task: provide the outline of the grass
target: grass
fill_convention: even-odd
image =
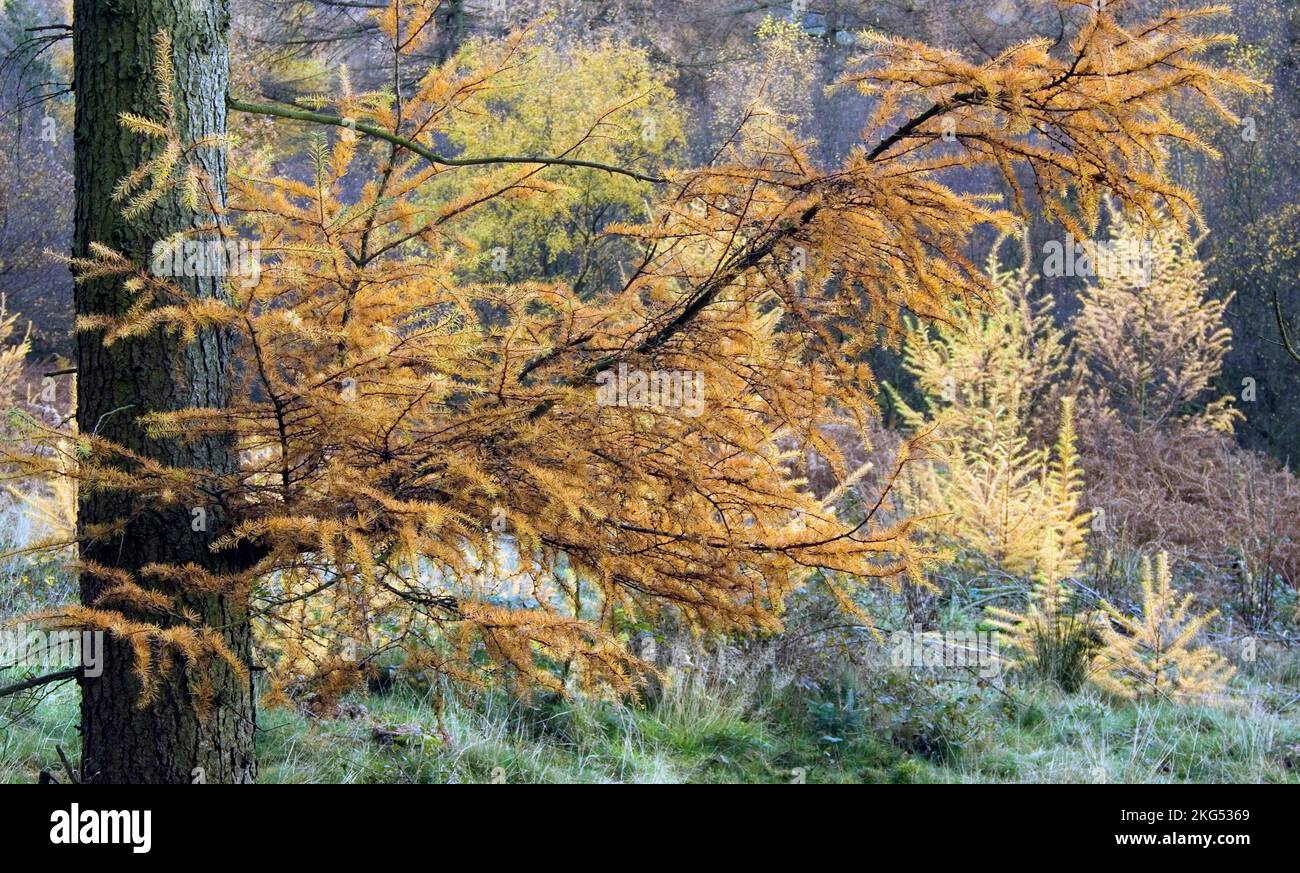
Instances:
[[[346,718],[318,719],[285,710],[263,711],[259,724],[260,781],[269,783],[712,782],[822,783],[987,782],[1300,782],[1300,722],[1294,680],[1300,672],[1300,654],[1270,651],[1233,682],[1233,699],[1223,706],[1117,702],[1088,689],[1069,695],[1048,684],[1024,684],[1000,692],[965,675],[919,678],[883,671],[858,688],[842,685],[812,690],[789,687],[746,703],[702,690],[672,690],[654,705],[636,707],[543,697],[528,704],[496,694],[445,707],[441,722],[427,693],[406,686],[351,700]],[[0,782],[34,782],[41,768],[57,769],[57,745],[76,753],[76,689],[68,684],[17,716],[11,701],[0,741]],[[396,735],[388,745],[375,740],[376,728]]]
[[[1300,782],[1300,650],[1261,642],[1255,661],[1240,662],[1226,699],[1216,705],[1118,701],[1087,686],[1068,694],[1055,683],[1024,675],[984,682],[965,669],[905,669],[889,667],[804,667],[820,681],[750,689],[743,694],[705,670],[680,677],[651,703],[636,706],[542,696],[525,703],[497,693],[461,700],[448,694],[440,717],[431,688],[396,683],[386,693],[352,697],[337,718],[316,718],[291,710],[260,711],[257,740],[261,781],[269,783],[712,782],[820,783],[1151,782]],[[43,768],[58,773],[58,746],[75,759],[79,747],[76,686],[68,682],[43,691],[39,703],[17,697],[0,699],[0,783],[35,782]],[[21,613],[61,584],[53,574],[33,572],[0,588],[9,594],[0,612]],[[944,626],[969,629],[979,621],[979,610],[950,594],[951,608],[942,610]],[[872,609],[905,628],[911,620],[888,612],[899,605],[886,600]],[[0,685],[22,677],[0,670]],[[1290,624],[1281,638],[1295,638]]]

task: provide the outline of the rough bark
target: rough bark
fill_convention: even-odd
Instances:
[[[90,241],[102,242],[147,266],[154,242],[184,228],[200,226],[202,219],[170,195],[139,220],[126,221],[111,196],[115,183],[158,149],[159,144],[122,129],[117,120],[121,111],[161,117],[152,72],[155,33],[165,29],[174,42],[176,113],[185,141],[226,131],[229,0],[74,0],[75,171],[76,201],[74,255],[85,256]],[[82,681],[83,774],[88,782],[168,783],[249,781],[255,776],[253,690],[224,665],[212,668],[218,698],[211,716],[201,719],[190,698],[194,675],[177,666],[164,676],[157,699],[141,707],[133,656],[125,646],[106,639],[104,675]],[[226,405],[230,337],[208,332],[191,344],[163,332],[105,347],[98,332],[78,335],[78,427],[172,465],[230,473],[238,460],[230,440],[212,439],[189,443],[147,437],[137,418],[151,411]],[[192,530],[193,507],[149,507],[112,540],[82,543],[82,555],[103,564],[133,570],[149,562],[196,563],[219,572],[238,559],[213,555],[208,544],[221,533],[225,519],[219,506],[205,506],[206,530]],[[210,626],[221,630],[233,651],[248,662],[251,640],[246,604],[225,596],[186,596],[183,601]],[[124,313],[131,299],[117,279],[78,284],[77,314]],[[127,517],[137,497],[97,491],[81,495],[79,523],[84,526]],[[225,202],[225,153],[214,148],[199,158]],[[186,292],[205,297],[226,293],[216,278],[180,279]],[[103,581],[82,575],[81,601],[93,604]]]

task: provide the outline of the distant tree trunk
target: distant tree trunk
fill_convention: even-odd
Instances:
[[[118,126],[121,111],[160,117],[152,69],[157,31],[165,30],[174,42],[176,118],[184,141],[226,132],[229,0],[74,0],[75,169],[75,255],[84,256],[91,241],[102,242],[147,266],[155,242],[181,229],[199,226],[203,219],[170,194],[140,219],[127,223],[111,196],[115,183],[160,146]],[[248,781],[255,775],[253,690],[224,665],[212,668],[218,703],[211,716],[200,720],[190,697],[194,676],[178,665],[162,678],[157,699],[142,708],[130,649],[106,639],[104,675],[82,680],[82,770],[87,781],[165,783]],[[106,347],[96,331],[78,336],[78,425],[83,434],[92,432],[166,464],[225,472],[235,471],[238,454],[229,440],[209,439],[186,445],[172,439],[150,439],[136,420],[150,411],[226,406],[230,337],[209,331],[190,344],[159,332]],[[132,571],[149,562],[196,563],[216,571],[230,568],[230,558],[214,559],[208,544],[221,533],[224,517],[219,506],[202,506],[205,530],[193,530],[194,507],[137,506],[137,498],[95,491],[81,494],[79,528],[138,514],[118,536],[81,546],[84,558]],[[223,634],[232,650],[248,662],[251,639],[247,604],[228,597],[186,595],[182,602]],[[125,312],[131,301],[120,280],[108,279],[79,283],[76,293],[77,315]],[[199,157],[221,200],[225,200],[226,157],[223,149],[210,149]],[[225,294],[217,278],[181,279],[187,292],[203,297]],[[81,602],[93,604],[104,582],[82,574]]]
[[[446,0],[439,9],[436,20],[437,27],[434,45],[434,63],[443,64],[458,51],[465,35],[464,0]]]

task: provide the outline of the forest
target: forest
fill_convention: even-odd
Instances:
[[[772,0],[1,0],[0,26],[0,784],[463,783],[1300,783],[1300,160],[1300,5],[1259,0]]]

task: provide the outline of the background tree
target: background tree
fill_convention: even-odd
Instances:
[[[490,96],[464,107],[450,120],[445,134],[458,154],[548,153],[551,148],[584,141],[581,152],[588,158],[623,167],[658,167],[682,163],[684,117],[664,73],[652,67],[645,51],[622,44],[605,43],[560,50],[549,45],[549,29],[510,68],[495,78]],[[621,174],[593,173],[585,168],[557,168],[536,184],[549,186],[535,196],[490,199],[458,225],[468,252],[454,266],[463,277],[487,282],[564,281],[580,296],[609,292],[626,279],[625,268],[638,254],[621,235],[605,233],[613,225],[646,219],[647,202],[655,196],[653,184]],[[479,183],[472,175],[445,174],[429,184],[420,197],[432,207],[462,198]],[[480,67],[495,52],[491,41],[476,39],[463,48],[456,61],[470,69]],[[611,112],[594,136],[589,135],[594,94]]]
[[[1081,509],[1083,478],[1076,452],[1073,398],[1063,398],[1059,433],[1050,467],[1043,472],[1038,499],[1038,515],[1031,529],[1038,538],[1038,548],[1032,568],[1033,584],[1022,612],[990,606],[985,615],[1015,658],[1011,665],[1020,669],[1028,669],[1073,693],[1088,680],[1098,635],[1096,618],[1080,607],[1075,594],[1068,586],[1068,579],[1077,573],[1084,560],[1089,514]],[[1014,570],[1014,564],[1003,564]]]
[[[1207,298],[1208,285],[1195,243],[1166,221],[1150,226],[1111,210],[1110,249],[1098,249],[1098,276],[1080,293],[1081,309],[1071,323],[1078,365],[1086,377],[1096,414],[1110,410],[1134,431],[1185,423],[1230,432],[1240,413],[1231,408],[1232,396],[1209,398],[1221,373],[1223,361],[1232,343],[1232,333],[1222,321],[1229,301]]]
[[[19,399],[23,373],[27,356],[30,350],[30,339],[28,334],[22,330],[19,313],[9,311],[6,300],[0,296],[0,407],[8,408]]]
[[[52,4],[31,0],[10,0],[0,12],[0,284],[11,305],[31,320],[33,350],[40,356],[71,354],[72,295],[70,277],[48,253],[68,251],[72,220],[71,129],[72,104],[69,95],[70,61],[67,49],[70,38]]]
[[[1075,515],[1074,433],[1061,434],[1056,461],[1069,471],[1059,490],[1046,472],[1051,452],[1045,438],[1049,407],[1061,403],[1056,380],[1066,368],[1063,334],[1053,323],[1050,298],[1036,296],[1026,249],[1021,267],[1012,271],[1002,265],[996,245],[986,267],[993,289],[990,304],[956,309],[948,319],[932,325],[916,323],[903,343],[904,366],[923,393],[924,410],[913,409],[892,386],[889,393],[904,422],[915,432],[932,432],[935,459],[911,465],[902,478],[900,495],[908,511],[930,519],[929,526],[951,547],[965,549],[1015,573],[1032,574],[1043,554],[1044,540],[1061,515]],[[1073,566],[1055,568],[1054,580],[1072,571]],[[1056,546],[1066,545],[1059,535]]]
[[[1154,562],[1144,560],[1141,581],[1141,616],[1129,616],[1109,603],[1102,603],[1108,618],[1103,637],[1107,649],[1102,656],[1103,666],[1096,680],[1103,688],[1124,697],[1202,698],[1219,693],[1234,671],[1231,665],[1210,647],[1193,645],[1203,628],[1214,616],[1213,612],[1193,616],[1190,612],[1193,595],[1181,595],[1172,588],[1168,554],[1160,552]]]
[[[1243,120],[1236,126],[1209,125],[1200,110],[1180,107],[1179,112],[1208,134],[1223,160],[1207,161],[1192,155],[1178,157],[1185,177],[1201,192],[1210,234],[1200,243],[1214,297],[1229,300],[1224,316],[1236,339],[1225,357],[1222,390],[1238,394],[1247,378],[1256,386],[1255,399],[1238,405],[1244,417],[1235,429],[1240,444],[1269,452],[1292,467],[1300,457],[1300,428],[1295,427],[1295,396],[1300,387],[1300,366],[1287,348],[1284,333],[1299,352],[1295,339],[1300,330],[1300,292],[1294,279],[1298,267],[1296,241],[1300,222],[1291,191],[1300,160],[1291,144],[1300,134],[1296,111],[1300,110],[1300,11],[1292,5],[1248,4],[1234,9],[1234,25],[1241,38],[1239,44],[1225,51],[1225,59],[1272,85],[1271,98],[1262,101],[1238,95],[1231,104]]]

